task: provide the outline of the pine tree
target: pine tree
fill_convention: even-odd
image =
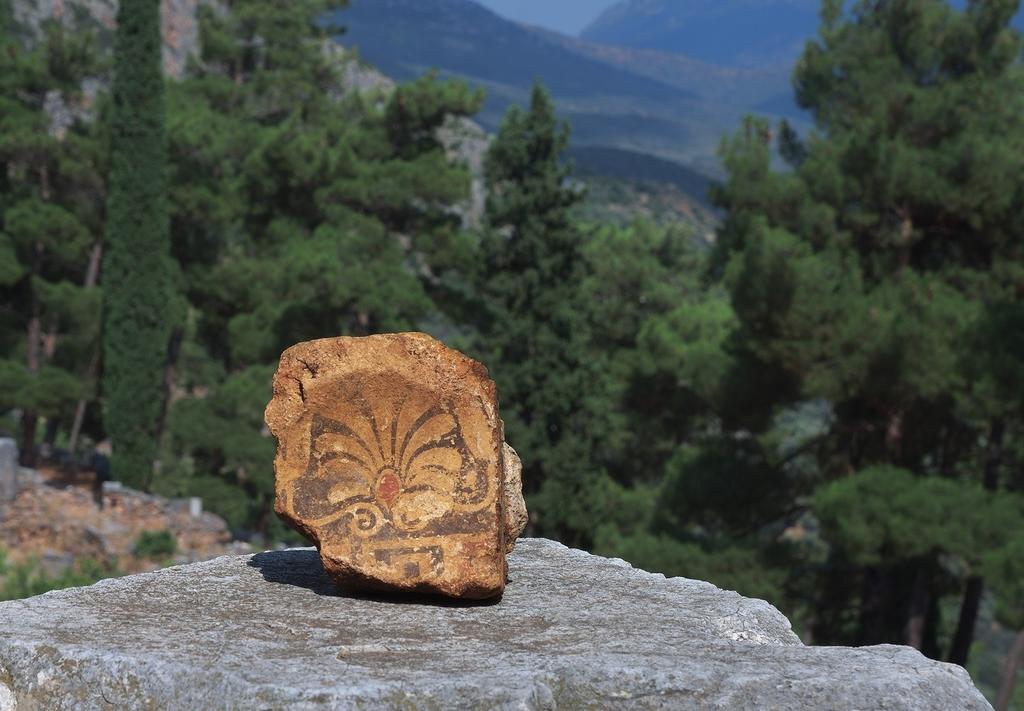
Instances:
[[[173,293],[168,221],[164,83],[161,58],[160,5],[158,0],[121,0],[116,36],[111,127],[111,168],[107,209],[106,248],[103,269],[104,297],[104,367],[105,425],[113,446],[112,473],[118,480],[142,488],[148,488],[157,454],[157,429],[164,402],[164,368],[167,354]]]
[[[485,176],[489,192],[485,212],[487,230],[481,248],[477,287],[486,309],[480,324],[481,354],[497,381],[508,440],[523,453],[525,489],[535,496],[536,521],[544,531],[578,542],[591,527],[592,499],[601,496],[596,483],[601,472],[594,470],[584,402],[589,384],[587,373],[587,321],[581,298],[585,276],[584,239],[570,212],[582,197],[579,188],[571,183],[571,168],[563,161],[569,138],[568,126],[557,119],[549,94],[537,84],[526,112],[514,106],[506,115],[485,159]]]
[[[703,283],[701,276],[706,260],[693,235],[679,227],[667,230],[638,222],[626,228],[601,227],[588,233],[585,255],[589,274],[581,291],[591,332],[586,359],[590,364],[586,429],[591,434],[590,467],[606,469],[613,484],[601,487],[603,501],[589,520],[589,535],[598,553],[625,558],[647,570],[708,580],[748,595],[774,600],[784,599],[785,573],[780,561],[768,559],[755,537],[758,525],[789,504],[775,472],[758,460],[756,442],[722,434],[723,385],[733,363],[726,346],[736,321],[722,287]]]
[[[815,584],[800,591],[815,609],[813,636],[819,642],[907,642],[939,657],[939,601],[961,570],[978,577],[983,569],[982,552],[1015,536],[1024,519],[1011,517],[997,534],[980,533],[984,498],[1001,490],[1004,432],[1021,432],[1020,396],[1005,387],[1015,382],[977,347],[1009,338],[984,326],[989,313],[1018,309],[1022,266],[1018,242],[1024,231],[1024,175],[1019,168],[1020,146],[1024,145],[1024,75],[1019,64],[1019,39],[1008,25],[1017,4],[1011,0],[970,4],[960,13],[941,0],[906,3],[855,2],[850,9],[835,0],[825,3],[819,40],[809,45],[795,73],[798,100],[814,117],[818,130],[802,142],[783,126],[780,149],[792,170],[772,171],[773,130],[766,122],[751,119],[722,147],[729,178],[716,197],[727,214],[713,260],[716,272],[724,276],[739,324],[728,346],[734,361],[727,388],[751,394],[741,408],[726,407],[722,414],[731,431],[770,445],[780,421],[819,406],[818,425],[787,448],[802,455],[792,461],[779,447],[760,447],[759,459],[776,475],[792,507],[774,526],[820,527],[829,551],[825,560],[804,559],[816,572]],[[952,659],[964,663],[974,620],[966,603]],[[810,457],[816,466],[808,472],[793,465]]]
[[[271,0],[236,1],[226,15],[205,9],[200,24],[201,51],[182,82],[171,86],[169,119],[173,246],[189,305],[175,371],[175,387],[183,395],[168,415],[168,459],[175,463],[158,488],[170,494],[199,493],[237,529],[280,536],[273,510],[272,442],[262,425],[262,411],[270,396],[270,376],[282,351],[299,340],[451,326],[442,301],[459,286],[453,273],[464,262],[468,241],[453,207],[469,194],[469,171],[449,159],[437,133],[447,121],[476,112],[482,97],[459,82],[441,82],[429,75],[412,83],[362,92],[345,88],[342,69],[353,60],[326,36],[339,28],[323,21],[331,3],[315,0],[284,4]]]
[[[30,48],[23,45],[17,33],[0,34],[0,280],[0,295],[5,306],[0,315],[0,407],[21,409],[21,449],[23,464],[32,465],[40,417],[48,418],[47,434],[53,438],[63,417],[66,426],[74,401],[87,393],[88,383],[80,381],[85,369],[81,366],[95,347],[99,323],[99,295],[95,286],[93,257],[100,242],[103,197],[101,128],[94,123],[90,98],[82,89],[83,79],[97,77],[101,69],[92,34],[52,22],[44,25],[41,38]],[[51,116],[46,106],[58,105],[63,109]]]

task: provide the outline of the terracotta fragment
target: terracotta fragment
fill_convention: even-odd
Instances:
[[[285,351],[274,379],[274,394],[266,412],[266,422],[277,441],[276,472],[276,511],[284,521],[315,543],[327,572],[342,589],[413,591],[467,598],[491,598],[502,594],[506,580],[505,556],[527,521],[520,480],[521,463],[513,450],[503,443],[503,425],[498,415],[496,388],[484,366],[424,334],[406,333],[354,338],[342,337],[301,343]]]

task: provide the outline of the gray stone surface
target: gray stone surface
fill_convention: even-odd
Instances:
[[[540,539],[523,539],[510,556],[510,583],[502,600],[492,604],[462,604],[438,599],[340,596],[323,573],[315,550],[303,549],[229,557],[0,604],[0,711],[39,709],[374,708],[427,709],[478,708],[541,709],[614,708],[795,709],[989,709],[962,668],[927,660],[915,650],[890,645],[857,649],[803,647],[785,617],[769,605],[694,580],[668,579]]]
[[[0,504],[12,501],[15,497],[19,488],[19,464],[18,460],[19,452],[15,440],[10,438],[0,438]]]

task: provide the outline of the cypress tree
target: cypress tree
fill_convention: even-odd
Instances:
[[[144,488],[148,485],[157,448],[157,425],[164,395],[162,378],[169,332],[170,274],[168,212],[166,193],[165,103],[161,59],[159,0],[122,0],[118,13],[111,125],[111,169],[108,200],[107,246],[104,263],[104,362],[105,424],[113,446],[112,473],[121,481]]]

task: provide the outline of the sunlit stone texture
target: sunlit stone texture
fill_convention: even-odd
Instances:
[[[266,411],[266,421],[278,444],[275,462],[277,514],[317,545],[325,568],[339,586],[348,590],[388,590],[434,593],[463,598],[491,598],[503,593],[506,577],[505,555],[525,524],[518,459],[504,443],[495,387],[484,366],[424,334],[409,333],[319,340],[298,344],[285,351],[274,379],[274,396]]]

